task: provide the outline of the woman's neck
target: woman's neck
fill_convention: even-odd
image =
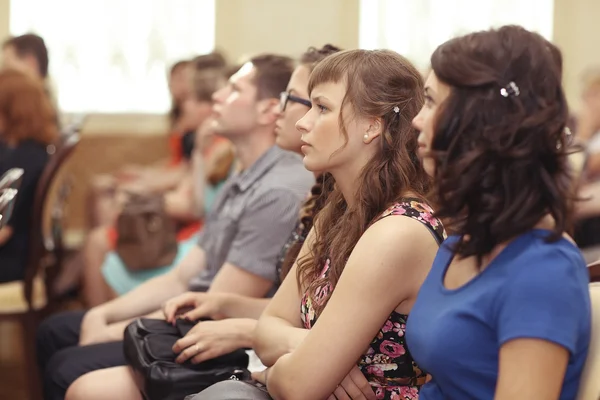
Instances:
[[[335,181],[337,187],[341,192],[348,207],[349,208],[354,207],[359,186],[360,170],[356,173],[355,173],[349,169],[348,170],[338,171],[332,171],[331,174]]]

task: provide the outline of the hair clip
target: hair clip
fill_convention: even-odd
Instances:
[[[514,83],[516,82],[511,81],[507,86],[500,89],[500,94],[504,97],[508,97],[512,95],[516,96],[520,96],[520,91],[519,87]]]
[[[566,142],[570,142],[572,139],[572,132],[569,127],[565,127],[563,132],[564,134],[565,140]],[[562,146],[560,140],[557,142],[556,149],[559,150],[563,147]]]
[[[397,106],[396,105],[393,109],[393,110],[395,113],[399,113],[400,112],[400,108]]]

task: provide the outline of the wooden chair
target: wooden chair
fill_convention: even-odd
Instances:
[[[0,190],[0,229],[6,225],[10,219],[18,191],[16,189],[9,188]]]
[[[26,267],[25,280],[0,284],[0,320],[10,319],[19,321],[22,327],[22,337],[25,361],[25,374],[31,400],[41,399],[41,388],[35,351],[35,339],[37,327],[41,318],[52,305],[52,279],[62,259],[62,248],[59,229],[58,231],[52,222],[49,234],[44,227],[44,217],[46,205],[50,204],[51,189],[61,168],[70,157],[79,142],[79,135],[71,135],[65,139],[63,143],[49,150],[51,156],[47,165],[40,178],[36,191],[32,212],[32,222],[29,241],[29,257]],[[61,203],[64,192],[59,190],[57,203]],[[58,204],[61,208],[65,204]]]
[[[12,168],[5,172],[0,178],[0,189],[10,188],[19,190],[20,186],[24,172],[24,170],[20,168]]]
[[[588,270],[590,277],[590,282],[594,283],[596,282],[600,282],[600,260],[598,260],[589,264],[588,265]]]

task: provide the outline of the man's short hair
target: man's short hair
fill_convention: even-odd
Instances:
[[[280,93],[286,90],[288,84],[295,66],[293,61],[290,57],[271,54],[263,54],[251,58],[250,61],[254,66],[256,73],[254,78],[254,82],[257,88],[257,98],[260,100],[268,98],[279,98]]]
[[[43,38],[35,34],[30,33],[10,38],[4,42],[3,48],[13,46],[18,56],[21,57],[28,55],[33,56],[37,61],[39,68],[39,72],[42,77],[46,78],[48,74],[48,66],[49,62],[48,51]]]

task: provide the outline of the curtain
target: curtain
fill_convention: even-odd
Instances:
[[[153,113],[168,111],[170,100],[166,80],[169,68],[174,62],[212,51],[214,46],[215,30],[215,0],[12,0],[10,6],[10,34],[17,35],[32,32],[43,37],[49,50],[50,67],[49,72],[60,110],[66,113],[84,113],[95,112],[118,113],[132,112]]]
[[[421,70],[428,68],[430,56],[438,45],[453,37],[478,30],[483,30],[508,24],[516,24],[537,32],[551,40],[553,21],[553,0],[530,0],[526,1],[516,0],[360,0],[359,46],[366,49],[385,48],[396,51],[409,59]]]

